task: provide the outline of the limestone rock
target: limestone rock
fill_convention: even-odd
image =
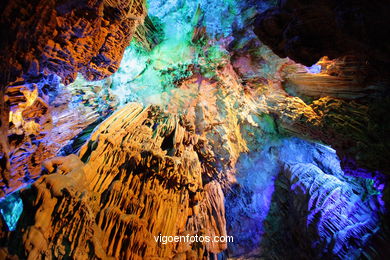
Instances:
[[[286,78],[283,85],[287,92],[305,99],[311,98],[332,97],[346,99],[356,99],[377,97],[386,93],[386,87],[380,82],[375,82],[370,73],[370,68],[365,61],[357,60],[356,57],[341,57],[334,60],[330,60],[326,57],[324,57],[314,65],[319,70],[315,73],[312,73],[305,67],[298,64],[293,64],[286,67]]]
[[[138,25],[142,23],[146,13],[145,1],[86,0],[78,1],[68,0],[64,1],[52,0],[43,2],[38,0],[30,1],[23,0],[11,1],[1,1],[0,8],[0,45],[0,58],[2,62],[0,66],[0,105],[1,109],[0,122],[1,131],[0,136],[0,169],[3,183],[10,179],[10,149],[6,139],[8,128],[8,106],[4,103],[5,87],[21,77],[31,82],[35,80],[42,75],[56,74],[66,84],[74,81],[79,71],[89,80],[95,80],[104,78],[115,72],[118,68],[125,49],[128,45]],[[36,123],[30,120],[27,126],[31,131],[37,131]],[[42,101],[36,101],[43,105]],[[12,103],[18,100],[11,100]]]
[[[325,0],[313,2],[301,0],[284,0],[278,2],[278,6],[262,13],[256,18],[254,31],[261,41],[268,45],[276,54],[282,57],[288,57],[307,66],[311,66],[324,56],[328,56],[332,59],[350,54],[363,57],[373,63],[380,64],[388,64],[390,60],[388,52],[389,46],[385,39],[389,33],[387,25],[389,21],[389,6],[387,1],[370,1],[364,0],[339,2],[331,0]]]
[[[283,248],[287,249],[295,241],[305,238],[307,242],[301,241],[302,248],[293,249],[296,255],[305,252],[305,258],[312,253],[312,257],[337,258],[341,259],[358,257],[352,248],[358,248],[364,251],[364,243],[379,230],[378,223],[379,216],[374,213],[368,204],[361,200],[346,181],[330,174],[325,173],[315,165],[311,164],[298,163],[293,165],[285,165],[283,172],[276,183],[276,194],[274,199],[279,208],[271,210],[269,218],[275,214],[282,216],[290,238],[283,238]],[[268,235],[270,240],[276,243],[281,237],[273,236],[271,231]],[[371,248],[365,248],[369,253]],[[282,190],[285,190],[284,196]]]
[[[125,48],[129,43],[137,25],[141,23],[146,13],[144,1],[105,1],[101,0],[65,1],[52,0],[47,2],[17,0],[19,1],[7,1],[2,4],[1,26],[8,29],[1,31],[2,45],[0,56],[3,60],[4,74],[9,71],[10,75],[9,81],[13,81],[12,77],[20,76],[29,77],[35,77],[42,73],[48,74],[55,73],[66,83],[72,82],[75,78],[77,72],[81,72],[87,79],[100,79],[110,75],[117,70]],[[6,78],[2,76],[2,84],[6,84]]]
[[[31,259],[44,256],[61,259],[67,257],[82,259],[98,258],[103,259],[113,258],[117,259],[172,258],[176,256],[201,258],[210,253],[219,253],[226,248],[226,242],[182,244],[178,243],[161,244],[154,241],[160,234],[169,236],[182,235],[226,235],[223,201],[224,197],[220,184],[214,181],[204,182],[203,178],[206,161],[200,161],[197,149],[198,139],[192,129],[188,128],[180,117],[162,113],[157,107],[145,108],[133,102],[118,111],[100,125],[80,152],[80,158],[84,161],[85,165],[74,155],[62,158],[54,158],[43,163],[46,174],[37,180],[32,187],[23,191],[22,196],[25,208],[17,229],[12,235],[14,239],[9,245],[10,255],[14,254]],[[166,217],[176,221],[166,221]]]
[[[0,185],[2,192],[7,194],[31,182],[40,176],[41,170],[41,163],[45,160],[54,156],[88,125],[97,120],[99,116],[93,107],[86,107],[82,105],[72,108],[72,96],[69,90],[60,85],[58,78],[54,76],[46,77],[35,83],[16,82],[7,88],[6,95],[7,102],[6,103],[10,110],[7,138],[9,143],[9,149],[10,175],[8,179],[3,177]]]

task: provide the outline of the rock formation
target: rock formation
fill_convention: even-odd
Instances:
[[[258,15],[254,24],[254,31],[261,41],[267,45],[280,57],[288,57],[307,66],[317,63],[321,73],[307,73],[306,69],[294,65],[288,69],[284,88],[290,95],[300,97],[300,100],[287,98],[291,108],[299,105],[301,99],[310,104],[310,108],[302,110],[302,118],[295,117],[300,122],[286,122],[282,123],[286,128],[298,133],[303,133],[311,139],[320,140],[335,147],[342,158],[356,160],[359,167],[377,169],[388,174],[389,170],[384,158],[388,156],[388,139],[384,133],[388,132],[389,126],[387,120],[382,120],[378,115],[389,108],[388,95],[389,73],[383,69],[390,61],[388,54],[389,46],[384,38],[388,33],[388,28],[385,24],[389,23],[388,11],[389,5],[384,1],[349,1],[345,2],[329,1],[312,2],[302,1],[279,1],[277,6]],[[282,112],[284,118],[291,117],[286,113]],[[353,103],[344,100],[354,99]],[[274,105],[282,101],[278,100]]]
[[[1,188],[1,192],[6,194],[18,189],[27,184],[30,183],[40,176],[42,162],[46,159],[54,156],[76,136],[80,133],[89,125],[96,121],[99,117],[98,111],[92,106],[85,106],[79,102],[75,109],[71,109],[73,98],[70,89],[66,89],[59,84],[59,79],[54,76],[49,76],[35,83],[15,82],[7,88],[6,94],[7,104],[10,110],[9,115],[9,121],[7,137],[9,144],[9,149],[10,175],[7,181],[2,178]]]
[[[371,207],[368,203],[364,203],[348,184],[334,176],[330,174],[326,174],[316,166],[312,164],[297,163],[293,165],[285,165],[283,172],[284,177],[279,178],[277,184],[277,193],[280,197],[280,207],[285,208],[286,212],[281,214],[285,216],[291,221],[287,225],[291,235],[291,241],[298,240],[303,236],[312,241],[305,244],[309,248],[302,248],[295,251],[298,255],[300,251],[306,251],[305,256],[301,257],[307,257],[307,252],[313,251],[313,256],[329,257],[336,256],[341,259],[350,258],[356,258],[355,251],[350,248],[364,248],[365,239],[372,237],[378,231],[378,217],[371,213],[376,209]],[[289,187],[285,192],[291,194],[286,196],[279,190],[284,188]],[[284,246],[288,248],[289,242],[283,239]],[[279,208],[279,212],[271,213],[270,216],[274,214],[280,214],[283,209]],[[295,227],[291,226],[292,222],[295,222]],[[277,240],[277,236],[269,238]],[[370,251],[362,254],[370,255]],[[348,215],[348,218],[344,218],[343,215]],[[301,232],[307,232],[304,236]],[[372,250],[368,248],[365,250]]]
[[[1,30],[2,45],[0,56],[4,60],[2,64],[9,74],[8,82],[13,81],[15,77],[23,76],[27,78],[37,77],[41,73],[49,74],[54,73],[61,77],[62,81],[68,83],[74,80],[78,71],[91,80],[101,79],[111,74],[117,70],[125,48],[127,47],[136,28],[142,21],[146,14],[145,1],[105,1],[101,0],[93,1],[58,1],[54,0],[45,2],[19,0],[21,1],[6,1],[2,3]],[[2,84],[6,83],[5,74],[2,74]]]
[[[5,87],[15,81],[20,81],[21,77],[31,82],[42,75],[55,74],[60,77],[61,81],[67,84],[75,80],[78,72],[90,80],[106,78],[118,69],[124,50],[128,46],[137,26],[141,24],[146,14],[145,1],[105,1],[101,0],[93,1],[86,0],[80,1],[31,1],[19,0],[17,1],[3,1],[0,5],[0,36],[1,40],[0,51],[1,64],[0,71],[1,126],[0,149],[2,162],[0,166],[3,180],[9,179],[10,169],[9,155],[11,151],[5,139],[7,128],[8,109],[9,104],[4,103]]]
[[[349,178],[344,175],[334,150],[322,145],[310,143],[297,139],[285,139],[281,142],[277,141],[270,142],[266,148],[273,152],[248,153],[239,161],[237,177],[241,185],[232,186],[232,191],[226,198],[226,213],[228,233],[235,234],[235,242],[229,246],[231,256],[249,258],[284,259],[289,258],[291,254],[300,259],[320,258],[341,259],[350,258],[355,259],[360,254],[379,257],[383,253],[374,246],[362,246],[369,240],[377,235],[381,204],[381,197],[377,195],[368,193],[364,185],[358,184],[358,179]],[[382,243],[386,243],[384,238],[378,238]],[[362,252],[350,248],[360,248]],[[341,217],[348,214],[348,218]],[[244,227],[238,223],[245,223]]]
[[[87,144],[82,149],[80,153],[81,160],[75,155],[51,159],[43,163],[46,174],[22,193],[25,210],[9,245],[9,254],[15,254],[22,258],[36,259],[44,256],[59,259],[70,257],[80,259],[102,258],[139,259],[158,257],[163,258],[183,257],[196,259],[211,253],[218,253],[226,248],[226,243],[195,243],[191,246],[185,243],[170,243],[162,246],[154,241],[160,234],[169,235],[201,235],[205,236],[226,235],[223,202],[224,198],[220,184],[209,177],[207,161],[200,161],[199,154],[200,142],[193,129],[184,119],[163,113],[154,107],[143,109],[139,104],[129,104],[114,114],[98,127]],[[167,218],[176,220],[167,222]]]
[[[288,57],[307,66],[311,66],[324,56],[328,56],[332,59],[347,55],[355,55],[380,65],[389,64],[390,60],[389,53],[389,46],[386,40],[389,30],[387,25],[390,21],[388,16],[389,10],[388,1],[369,1],[365,0],[340,2],[331,0],[324,0],[315,2],[300,0],[281,0],[276,7],[260,14],[256,19],[254,33],[280,57]]]
[[[388,184],[390,147],[388,111],[390,107],[387,78],[380,66],[389,63],[386,43],[381,42],[386,32],[382,18],[388,7],[380,9],[381,3],[321,1],[315,4],[304,1],[227,1],[222,0],[180,1],[148,0],[148,15],[143,1],[98,0],[29,2],[19,0],[0,3],[2,46],[0,56],[3,60],[1,99],[0,167],[1,171],[0,215],[0,259],[214,259],[238,258],[285,259],[294,256],[301,259],[338,258],[380,258],[387,255],[389,238],[387,205],[390,201]],[[165,236],[222,236],[231,235],[234,241],[163,242]]]

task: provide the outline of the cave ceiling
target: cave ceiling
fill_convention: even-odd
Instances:
[[[233,0],[130,0],[5,0],[0,3],[0,248],[0,259],[383,259],[389,254],[389,227],[390,125],[389,64],[389,1],[377,1]],[[165,241],[169,238],[196,238],[196,242]],[[228,239],[215,241],[215,237]]]

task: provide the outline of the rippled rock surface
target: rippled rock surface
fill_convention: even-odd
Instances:
[[[0,3],[1,22],[10,28],[0,32],[6,36],[0,55],[4,56],[6,87],[1,89],[0,162],[0,259],[235,259],[334,259],[385,258],[388,254],[388,186],[390,145],[388,135],[390,125],[387,115],[389,109],[388,78],[376,66],[386,62],[387,56],[380,56],[384,46],[368,50],[371,43],[363,39],[346,53],[346,46],[356,41],[356,34],[337,31],[339,23],[353,24],[361,18],[349,17],[351,7],[367,6],[361,1],[345,5],[330,1],[320,1],[316,7],[306,1],[208,1],[130,1],[53,1],[25,3],[20,0]],[[159,236],[232,236],[232,242],[163,243],[155,238]],[[362,11],[361,17],[370,17],[375,8]],[[368,62],[361,52],[366,50],[372,58]],[[371,23],[364,20],[362,29],[370,29]],[[10,15],[19,11],[14,25]],[[336,43],[347,34],[348,42]],[[315,43],[310,37],[322,33]],[[39,9],[43,17],[36,17],[34,11]],[[327,21],[335,16],[343,19]]]
[[[142,259],[150,257],[171,258],[175,256],[189,258],[200,258],[205,254],[218,253],[226,248],[226,243],[195,244],[191,245],[174,243],[162,246],[155,242],[154,236],[165,235],[226,235],[224,212],[224,196],[220,184],[212,179],[212,173],[208,171],[207,160],[200,161],[199,157],[204,153],[199,151],[202,142],[194,133],[194,129],[181,118],[165,114],[155,107],[144,108],[137,104],[129,104],[114,114],[97,128],[88,142],[82,149],[80,155],[81,160],[75,155],[51,159],[43,163],[45,175],[36,181],[32,186],[21,193],[24,205],[24,210],[16,230],[11,235],[8,253],[31,259],[43,257],[56,258],[71,257],[79,259],[101,258]],[[176,220],[167,222],[167,218]]]

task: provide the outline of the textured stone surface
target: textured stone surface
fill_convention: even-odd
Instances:
[[[292,192],[292,196],[286,196],[281,193],[277,193],[282,199],[283,203],[287,197],[288,211],[284,215],[291,215],[291,221],[295,222],[295,227],[290,222],[288,225],[292,230],[291,235],[293,240],[305,237],[315,242],[307,243],[313,251],[323,251],[318,255],[335,255],[341,259],[350,258],[356,258],[356,249],[364,248],[364,243],[374,234],[378,231],[378,216],[374,215],[375,210],[361,200],[361,199],[345,181],[339,179],[335,176],[325,173],[319,168],[312,164],[299,163],[291,165],[286,165],[283,173],[286,179],[280,178],[277,184],[280,187],[290,186],[286,193]],[[300,249],[306,252],[311,250]],[[281,211],[276,214],[283,214]],[[307,232],[307,234],[302,234],[302,232]],[[345,218],[346,214],[349,218]]]
[[[333,97],[335,98],[350,99],[374,98],[382,95],[386,95],[386,86],[383,82],[373,79],[369,71],[370,69],[366,62],[351,56],[345,56],[334,60],[330,60],[326,57],[320,58],[322,59],[311,68],[307,68],[298,64],[294,64],[287,66],[286,71],[289,71],[283,83],[285,90],[290,94],[300,97],[305,100],[309,100],[309,98]],[[311,73],[311,69],[317,69],[316,73]]]
[[[377,99],[377,103],[370,103],[350,101],[329,97],[325,97],[315,100],[311,104],[307,104],[297,97],[287,97],[284,95],[270,95],[268,101],[270,105],[268,108],[270,112],[276,114],[283,129],[295,135],[314,140],[320,140],[336,149],[341,159],[348,158],[355,160],[360,167],[367,168],[373,170],[379,170],[387,174],[390,172],[389,166],[386,162],[390,152],[388,148],[389,141],[387,134],[389,127],[387,120],[382,120],[378,115],[383,113],[389,105],[388,101],[386,97]]]
[[[388,43],[385,39],[389,33],[389,15],[389,6],[388,1],[369,1],[365,0],[351,1],[345,1],[323,0],[319,1],[291,0],[280,0],[277,7],[268,10],[257,17],[254,30],[262,42],[268,45],[278,55],[282,57],[289,57],[297,62],[310,66],[315,63],[323,56],[328,56],[333,59],[349,54],[361,56],[374,63],[389,64],[390,60]]]
[[[41,172],[41,163],[46,159],[54,156],[88,125],[96,121],[100,116],[93,106],[85,106],[79,103],[72,107],[73,96],[70,90],[59,84],[59,80],[57,76],[52,75],[34,83],[16,82],[7,88],[6,96],[7,104],[10,110],[9,115],[9,121],[7,137],[9,145],[9,169],[10,175],[8,179],[3,178],[1,182],[1,192],[7,194],[33,181],[38,178]]]
[[[276,259],[288,259],[292,254],[300,259],[327,258],[331,259],[338,258],[342,259],[349,258],[356,259],[360,255],[375,257],[382,257],[387,250],[376,246],[385,244],[388,239],[378,236],[379,243],[374,246],[366,246],[367,241],[380,234],[379,230],[381,226],[379,219],[383,208],[380,195],[370,192],[369,188],[371,184],[362,178],[350,177],[344,175],[334,149],[322,145],[308,142],[294,138],[270,141],[263,151],[258,153],[252,152],[241,156],[237,168],[237,177],[239,185],[232,186],[232,190],[226,197],[226,214],[228,234],[234,234],[235,242],[229,245],[229,251],[232,257]]]
[[[17,1],[6,1],[2,3],[1,28],[2,45],[0,55],[5,70],[1,73],[10,72],[11,81],[14,76],[35,77],[42,73],[55,73],[66,83],[72,82],[76,76],[77,72],[81,72],[85,77],[91,80],[104,78],[117,70],[125,48],[127,47],[138,24],[142,22],[146,12],[144,1],[105,1],[101,0],[65,1],[29,1],[19,0]]]
[[[3,182],[5,185],[13,172],[10,165],[10,152],[14,151],[9,147],[7,137],[9,104],[5,102],[4,96],[6,91],[6,86],[15,81],[20,81],[20,76],[28,82],[33,82],[42,74],[46,75],[55,74],[60,77],[62,82],[67,84],[75,80],[78,72],[90,80],[102,79],[114,73],[118,68],[125,49],[128,45],[138,25],[142,23],[146,13],[146,9],[144,0],[136,1],[89,0],[75,1],[71,0],[61,1],[54,0],[46,1],[32,1],[18,0],[16,1],[2,1],[0,5],[0,57],[2,61],[0,67],[0,105],[1,109],[0,124],[0,169]],[[47,113],[48,108],[46,102],[37,101]],[[31,120],[27,128],[37,128]],[[10,100],[15,104],[24,100]],[[17,90],[13,89],[14,93],[16,95]]]
[[[181,118],[162,113],[156,108],[151,107],[144,109],[139,104],[130,104],[114,114],[95,131],[90,140],[81,150],[80,156],[85,165],[74,155],[48,160],[43,165],[48,174],[37,180],[32,187],[22,192],[25,209],[16,231],[12,234],[15,240],[10,240],[9,253],[32,259],[46,255],[55,258],[71,257],[81,259],[99,258],[140,259],[151,257],[170,258],[174,257],[199,258],[208,253],[217,253],[227,248],[225,243],[194,243],[193,245],[173,243],[163,245],[156,243],[154,237],[160,234],[169,235],[226,235],[223,203],[224,197],[219,183],[214,181],[203,182],[207,161],[199,162],[198,139],[190,125],[186,124]]]
[[[263,11],[269,5],[259,1],[166,1],[154,0],[149,2],[149,15],[144,25],[138,28],[131,46],[127,49],[120,70],[109,79],[98,82],[86,82],[81,77],[64,89],[39,83],[33,76],[35,65],[31,66],[29,78],[11,84],[6,93],[11,123],[7,134],[11,142],[10,156],[12,178],[3,178],[6,193],[33,180],[35,184],[22,190],[23,212],[15,231],[8,232],[17,217],[11,218],[9,208],[21,210],[14,200],[4,213],[1,200],[0,207],[6,223],[0,222],[0,256],[25,258],[126,259],[164,258],[195,259],[211,257],[228,257],[286,259],[293,255],[303,259],[327,257],[335,258],[358,257],[378,258],[385,255],[388,239],[383,215],[386,179],[377,170],[388,173],[389,123],[385,116],[389,107],[385,82],[381,77],[368,81],[371,76],[363,57],[350,56],[333,60],[323,58],[315,67],[307,68],[288,59],[280,59],[249,30],[257,11]],[[109,24],[100,24],[104,30],[128,19],[138,24],[125,1],[105,1],[102,16],[82,16],[89,21],[108,20]],[[234,235],[234,243],[156,243],[154,237],[160,235]],[[84,45],[89,36],[82,33],[80,53],[73,53],[80,63],[80,70],[88,80],[102,77],[109,69],[104,53],[87,64],[80,60]],[[90,2],[65,2],[56,12],[70,8],[59,21],[77,35],[78,30],[73,24],[82,3],[94,4]],[[62,74],[62,67],[72,81],[74,60],[70,59],[53,66]],[[292,9],[289,15],[302,14],[288,1],[281,1],[280,6]],[[311,13],[320,15],[331,12],[326,6],[329,1],[319,1],[325,8]],[[318,32],[300,27],[296,34]],[[92,132],[97,123],[116,110],[114,114],[107,118]],[[45,158],[76,153],[67,157],[56,157],[41,163]],[[314,142],[322,142],[333,146],[336,150]],[[294,135],[315,143],[288,137]],[[320,27],[321,20],[313,22],[313,27]],[[366,169],[353,169],[353,163]],[[145,104],[126,104],[133,100]],[[299,57],[299,49],[292,52]],[[309,52],[304,58],[313,58]],[[299,7],[302,1],[295,1]]]

